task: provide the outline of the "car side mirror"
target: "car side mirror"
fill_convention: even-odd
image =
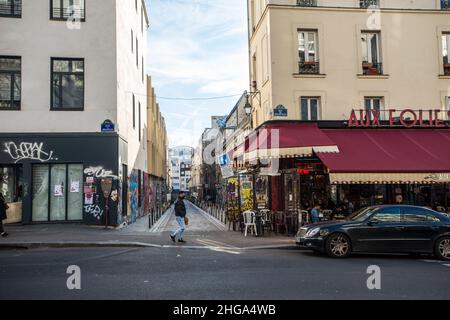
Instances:
[[[369,220],[367,223],[368,226],[373,226],[378,224],[379,222],[376,220]]]

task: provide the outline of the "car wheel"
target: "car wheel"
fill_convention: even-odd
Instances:
[[[351,252],[351,245],[350,240],[345,234],[337,233],[338,234],[333,234],[329,236],[326,242],[326,251],[329,256],[335,258],[343,258],[348,257]]]
[[[435,254],[438,259],[450,261],[450,236],[446,236],[438,239],[435,244]]]

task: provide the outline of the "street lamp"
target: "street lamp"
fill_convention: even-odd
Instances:
[[[246,93],[246,102],[244,108],[245,112],[247,116],[251,115],[253,107],[252,106],[249,101],[249,95],[250,94]]]

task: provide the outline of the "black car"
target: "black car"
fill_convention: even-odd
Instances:
[[[398,205],[388,205],[386,206],[372,206],[360,210],[344,221],[336,221],[313,224],[300,228],[296,237],[297,244],[303,248],[310,249],[317,252],[323,252],[334,258],[343,258],[354,252],[432,254],[443,260],[450,260],[450,218],[444,214],[422,207]]]

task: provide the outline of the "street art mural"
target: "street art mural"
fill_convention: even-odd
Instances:
[[[241,175],[240,178],[240,191],[241,211],[243,212],[248,210],[252,210],[254,209],[253,188],[253,177],[250,175]]]
[[[54,151],[46,151],[43,142],[21,142],[17,144],[14,142],[6,142],[4,145],[5,148],[4,151],[6,153],[17,163],[24,160],[30,160],[39,161],[43,163],[53,160],[57,161],[59,159],[54,157]]]
[[[132,170],[128,178],[129,182],[128,193],[128,212],[132,222],[136,221],[136,220],[138,216],[138,195],[139,197],[138,190],[138,171],[134,170]]]
[[[86,218],[87,218],[92,222],[104,223],[105,220],[104,214],[107,200],[109,208],[108,215],[108,222],[115,221],[118,225],[121,221],[119,203],[119,193],[120,183],[117,175],[113,174],[113,171],[106,169],[102,166],[91,166],[84,169],[85,180],[84,181],[84,213]],[[101,188],[101,180],[105,178],[113,178],[113,184],[109,199],[104,199]],[[112,219],[113,215],[115,219]]]
[[[227,191],[227,211],[228,221],[233,221],[239,214],[239,181],[237,177],[232,177],[227,180],[226,193]]]

